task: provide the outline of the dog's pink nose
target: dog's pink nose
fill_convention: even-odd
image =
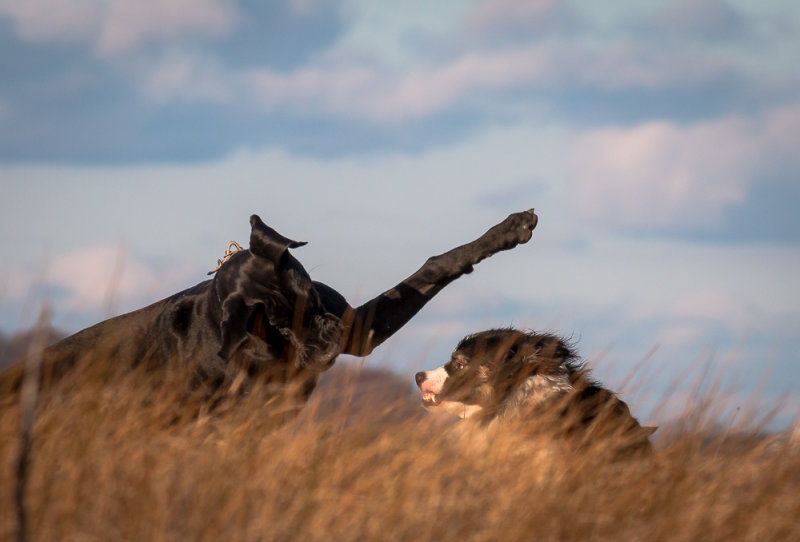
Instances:
[[[425,381],[426,377],[426,373],[423,371],[424,372],[420,372],[416,373],[415,378],[416,384],[421,388],[422,383]]]

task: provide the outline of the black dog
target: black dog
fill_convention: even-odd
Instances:
[[[177,368],[184,370],[185,382],[190,390],[204,389],[211,395],[221,390],[238,391],[254,380],[260,380],[280,391],[293,383],[299,404],[313,391],[320,373],[330,367],[339,353],[365,356],[403,326],[442,288],[465,273],[470,273],[474,265],[497,252],[528,242],[538,219],[533,210],[513,214],[474,241],[428,260],[419,270],[399,284],[357,308],[351,307],[343,296],[327,285],[314,281],[288,250],[306,244],[289,240],[264,224],[257,215],[250,216],[251,232],[249,250],[238,251],[220,266],[214,278],[146,307],[96,324],[47,348],[42,355],[41,383],[53,382],[90,353],[120,367]],[[18,363],[0,377],[0,388],[19,388],[25,363]]]
[[[650,451],[649,436],[656,428],[641,426],[631,414],[627,404],[615,394],[592,379],[587,368],[580,362],[577,355],[561,337],[546,333],[530,333],[508,328],[483,331],[467,336],[456,347],[449,362],[436,369],[417,373],[414,378],[422,393],[423,406],[432,411],[443,411],[487,425],[505,420],[537,430],[546,429],[583,442],[604,440],[617,448],[617,452],[624,454]]]

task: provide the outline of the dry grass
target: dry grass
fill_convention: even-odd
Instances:
[[[273,424],[274,405],[260,403],[256,395],[215,416],[202,415],[176,423],[175,403],[168,389],[131,375],[120,378],[78,372],[40,400],[34,430],[26,503],[32,540],[437,540],[800,540],[800,451],[796,443],[753,437],[710,436],[689,427],[661,443],[651,457],[610,463],[602,445],[590,451],[574,451],[544,438],[524,438],[510,430],[478,435],[420,411],[415,399],[396,379],[370,371],[358,378],[349,370],[336,367],[331,381],[295,420],[276,429]],[[20,412],[15,400],[0,398],[0,540],[13,539],[17,528],[14,500]]]

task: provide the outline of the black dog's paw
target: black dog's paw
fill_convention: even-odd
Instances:
[[[508,249],[518,245],[526,243],[532,236],[532,232],[538,222],[538,217],[535,213],[533,208],[531,210],[511,214],[502,222],[493,228],[492,231],[500,236],[498,240],[503,249]]]

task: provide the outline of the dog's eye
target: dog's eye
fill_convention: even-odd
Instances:
[[[454,361],[454,368],[457,370],[463,370],[468,365],[462,361]]]

